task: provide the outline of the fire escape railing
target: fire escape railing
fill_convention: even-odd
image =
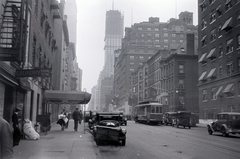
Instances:
[[[25,0],[7,0],[5,5],[3,5],[3,12],[2,17],[0,20],[0,61],[8,61],[19,62],[17,63],[23,62],[24,56],[24,46],[26,37],[25,36],[27,27],[24,18],[23,7],[25,3]]]

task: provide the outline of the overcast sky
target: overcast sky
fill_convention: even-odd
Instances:
[[[179,13],[186,11],[193,12],[193,22],[195,26],[198,22],[197,15],[197,0],[113,0],[76,0],[78,9],[78,21],[77,52],[77,56],[79,67],[83,70],[82,84],[82,88],[86,88],[87,92],[91,92],[92,87],[97,84],[99,73],[103,70],[104,60],[104,47],[105,25],[106,11],[111,10],[114,5],[114,10],[119,10],[124,16],[124,28],[129,26],[130,28],[131,24],[147,21],[149,17],[158,17],[160,20],[160,22],[167,22],[171,18],[178,18]]]

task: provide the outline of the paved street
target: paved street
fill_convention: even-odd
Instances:
[[[73,132],[73,121],[70,119],[69,128],[64,131],[60,131],[60,125],[53,125],[50,132],[46,135],[42,134],[40,140],[21,140],[20,145],[14,148],[14,159],[90,159],[210,159],[208,158],[216,159],[239,159],[240,153],[240,135],[236,135],[228,137],[224,137],[220,134],[207,135],[206,124],[198,124],[200,126],[187,129],[161,125],[153,126],[142,124],[136,124],[132,121],[128,121],[128,126],[121,126],[127,129],[127,139],[126,146],[118,146],[102,145],[96,146],[91,134],[83,131],[83,123],[79,128],[78,132]]]
[[[141,124],[136,124],[132,121],[128,121],[128,126],[122,126],[127,129],[127,139],[126,146],[119,149],[115,147],[110,148],[109,146],[100,146],[100,152],[103,159],[168,159],[210,159],[208,158],[216,159],[214,158],[223,159],[239,159],[240,153],[240,137],[239,135],[227,137],[227,138],[221,136],[220,134],[208,135],[207,131],[205,127],[194,127],[190,129],[176,128],[169,126],[152,126]]]

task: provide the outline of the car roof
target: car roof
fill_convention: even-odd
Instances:
[[[103,115],[101,116],[106,115],[121,115],[123,113],[119,112],[97,112],[98,115]]]
[[[179,111],[176,113],[192,113],[189,111]]]
[[[171,114],[177,114],[177,112],[166,112],[164,113]]]
[[[231,115],[240,115],[240,112],[220,112],[222,113],[218,113],[218,115],[224,114]]]

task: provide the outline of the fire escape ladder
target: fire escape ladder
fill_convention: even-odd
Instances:
[[[13,61],[18,62],[22,61],[22,54],[21,49],[24,43],[24,32],[21,28],[22,25],[23,27],[24,22],[21,11],[22,9],[22,1],[25,1],[23,0],[7,0],[5,5],[3,5],[3,10],[2,19],[0,19],[0,61]]]

